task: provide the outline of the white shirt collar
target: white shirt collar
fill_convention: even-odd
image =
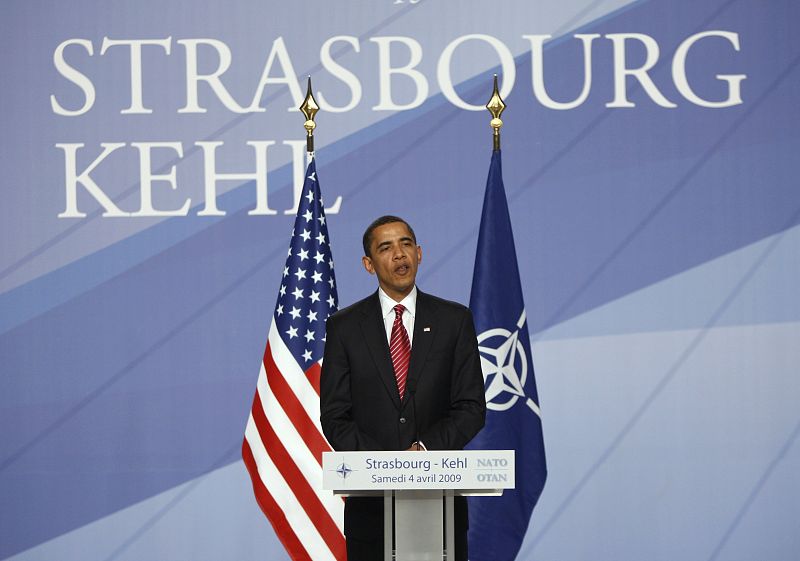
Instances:
[[[379,287],[378,291],[382,314],[384,319],[390,314],[394,314],[393,307],[399,303],[390,297]],[[399,304],[403,305],[413,318],[415,317],[417,290],[416,286],[414,286],[411,291]]]

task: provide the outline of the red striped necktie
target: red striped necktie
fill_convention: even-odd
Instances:
[[[411,347],[409,337],[406,329],[402,321],[402,317],[405,307],[398,303],[394,308],[395,314],[395,319],[392,328],[390,339],[390,350],[391,358],[396,378],[399,395],[402,401],[405,393],[407,377],[410,360]]]

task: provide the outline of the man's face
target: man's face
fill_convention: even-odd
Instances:
[[[377,227],[372,233],[370,248],[371,256],[364,256],[362,260],[364,267],[370,274],[377,274],[379,285],[389,297],[399,302],[413,289],[418,268],[422,255],[421,248],[414,241],[410,232],[403,222],[393,222]]]

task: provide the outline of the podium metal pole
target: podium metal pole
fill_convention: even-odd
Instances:
[[[393,509],[393,490],[387,488],[384,492],[384,561],[393,561],[393,546],[392,548],[394,532]]]

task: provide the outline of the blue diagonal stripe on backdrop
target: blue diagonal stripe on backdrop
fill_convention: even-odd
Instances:
[[[555,312],[547,321],[546,325],[553,325],[561,320],[580,296],[585,292],[608,267],[677,195],[706,164],[710,159],[731,137],[734,133],[792,73],[800,62],[800,55],[786,67],[748,108],[701,156],[680,179],[673,188],[666,193],[650,211],[606,258],[597,268],[588,275],[583,283]],[[785,227],[791,227],[792,222]]]
[[[179,322],[164,336],[146,348],[131,361],[86,395],[79,401],[58,417],[18,449],[0,462],[0,472],[4,471],[16,461],[73,417],[77,415],[91,403],[106,392],[154,353],[163,347],[186,328],[220,303],[239,286],[276,258],[286,252],[282,247],[274,251],[254,265],[234,281],[215,294],[212,298],[202,303],[189,315]]]
[[[798,422],[784,444],[766,468],[763,474],[758,479],[749,494],[736,514],[715,548],[708,560],[713,561],[717,559],[730,538],[736,530],[747,512],[762,490],[777,466],[785,457],[800,434],[800,422]]]
[[[737,512],[715,548],[708,559],[708,561],[715,561],[727,543],[762,490],[777,466],[784,458],[800,435],[800,421],[798,423],[776,455],[768,465],[759,479],[755,483],[753,488]]]
[[[184,220],[163,221],[146,230],[79,259],[0,295],[0,303],[8,308],[0,319],[0,334],[20,323],[45,312],[69,298],[96,287],[82,276],[75,277],[71,272],[85,266],[85,261],[122,244],[130,244],[125,254],[135,263],[147,257],[152,248],[161,245],[162,250],[223,220],[219,217],[204,217],[202,221]],[[323,148],[320,153],[328,154],[350,150],[353,143],[363,142],[365,134],[369,136],[401,126],[411,119],[419,120],[418,114],[445,115],[439,122],[440,126],[462,113],[439,94],[428,100],[415,112],[397,114]],[[96,209],[63,231],[0,271],[0,280],[12,274],[34,259],[73,235],[96,219],[101,217],[102,209]],[[605,0],[593,0],[572,15],[553,32],[554,38],[545,45],[546,50],[556,47],[566,39],[565,34],[587,15],[603,4]],[[247,183],[223,193],[218,197],[225,208],[235,211],[252,202],[252,197],[246,197],[246,202],[238,192],[251,184]],[[476,100],[485,94],[486,76],[477,76],[461,85],[469,92],[466,96]],[[236,126],[253,114],[241,114],[205,137],[202,141],[215,140]],[[634,1],[587,24],[594,25],[617,16],[651,0]],[[164,173],[179,162],[190,158],[200,150],[194,143],[185,151],[183,159],[174,158],[154,171],[158,174]],[[384,20],[359,36],[360,40],[387,26],[403,14],[403,9]],[[138,181],[111,199],[118,205],[139,190]],[[273,179],[289,175],[291,165],[287,164],[269,173]],[[276,92],[262,97],[262,103],[271,103],[286,94]],[[291,180],[274,188],[275,193],[291,187]],[[332,52],[334,60],[348,51],[344,47]],[[525,63],[527,55],[521,55],[516,60],[517,67]],[[321,68],[319,63],[306,72],[312,74]],[[67,280],[53,278],[60,271],[64,273]],[[54,282],[59,286],[57,291],[49,288]],[[639,88],[637,83],[629,91],[636,92]],[[415,148],[410,144],[404,154]],[[436,127],[430,127],[431,134],[436,131]],[[141,236],[150,237],[146,243]],[[93,280],[103,275],[92,275]],[[40,295],[46,291],[46,298]]]
[[[531,175],[516,187],[512,187],[508,196],[510,202],[517,199],[528,189],[536,185],[548,172],[552,170],[581,143],[587,140],[595,129],[613,114],[608,111],[601,112],[576,134],[561,148]],[[579,291],[574,293],[544,324],[550,326],[560,321],[563,314],[592,282],[588,282]],[[740,0],[726,0],[694,28],[693,33],[703,29],[722,14],[733,4]],[[456,251],[448,251],[444,259],[440,259],[431,267],[426,269],[422,274],[429,276],[435,273],[456,255]],[[452,245],[453,249],[462,247],[477,236],[478,225]],[[623,242],[591,277],[593,281],[597,276],[633,238],[629,238],[627,242]],[[702,165],[724,141],[727,135],[721,135],[712,151],[707,152],[707,157],[700,160]],[[657,214],[657,209],[664,205],[660,205],[641,221],[638,232]],[[667,57],[663,57],[653,67],[653,72],[662,67]],[[634,94],[642,90],[641,84],[637,82],[630,90]],[[517,67],[527,62],[526,54],[516,60]],[[579,32],[586,32],[598,22],[592,22]],[[676,190],[672,189],[669,199],[673,197]],[[483,92],[479,88],[475,93]],[[627,7],[620,11],[628,11]],[[687,180],[692,176],[687,174]],[[699,171],[700,165],[695,171]],[[634,232],[630,235],[635,237]]]
[[[228,449],[214,462],[209,467],[206,471],[206,475],[193,480],[164,506],[159,509],[142,524],[137,528],[110,553],[103,561],[112,561],[117,559],[153,527],[165,516],[195,490],[210,472],[215,470],[239,459],[241,451],[241,443],[237,441],[233,446]]]
[[[782,232],[774,237],[715,310],[704,327],[699,331],[642,402],[635,410],[623,427],[614,437],[610,443],[554,510],[553,514],[543,524],[524,550],[527,554],[533,552],[545,536],[554,526],[580,493],[603,465],[611,456],[677,374],[681,368],[698,348],[722,316],[786,235],[786,231],[800,216],[800,208],[797,208]]]
[[[84,227],[102,215],[102,209],[98,208],[79,221],[75,223],[12,263],[0,272],[0,280],[4,279],[34,259],[79,231]],[[409,3],[401,7],[389,16],[357,37],[361,41],[405,15],[418,5]],[[255,113],[244,113],[237,116],[200,140],[209,141],[215,140],[225,133],[231,130]],[[172,167],[182,161],[190,159],[194,154],[199,153],[200,148],[194,144],[184,152],[184,158],[174,158],[155,170],[154,174],[162,174],[169,171]],[[119,204],[140,190],[140,182],[136,182],[111,199],[114,203]],[[283,90],[269,95],[264,94],[259,103],[269,104],[286,94]],[[319,62],[300,74],[309,76],[323,69],[322,63]],[[331,52],[331,57],[336,60],[349,51],[345,46]]]

